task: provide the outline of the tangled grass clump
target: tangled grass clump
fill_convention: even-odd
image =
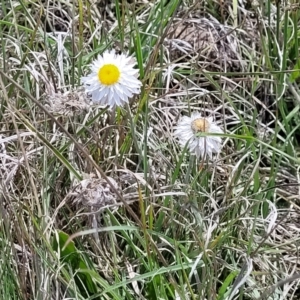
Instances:
[[[3,2],[0,8],[0,91],[1,110],[0,119],[0,252],[2,284],[0,290],[3,299],[252,299],[296,299],[299,295],[298,253],[300,182],[300,143],[299,30],[300,8],[292,3],[267,0],[265,5],[246,1],[147,0],[139,1],[57,1],[39,2],[29,1]],[[128,74],[140,74],[136,88],[120,89],[114,75],[115,94],[126,99],[126,105],[111,105],[101,98],[98,104],[91,101],[91,94],[81,85],[81,78],[89,74],[88,67],[94,59],[112,49],[122,57],[133,56],[137,61]],[[201,140],[201,155],[195,156],[188,137],[174,134],[179,123],[193,115],[202,116],[188,131],[195,143]],[[109,61],[108,71],[118,69],[117,62]],[[208,123],[223,129],[210,131]],[[104,80],[101,87],[105,87],[112,82]],[[127,77],[122,83],[131,84]],[[104,98],[105,91],[97,94]]]

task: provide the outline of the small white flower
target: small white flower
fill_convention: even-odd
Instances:
[[[141,82],[137,79],[138,75],[138,70],[134,69],[135,61],[132,57],[121,54],[122,55],[117,55],[114,50],[104,52],[103,55],[99,55],[97,59],[91,64],[91,74],[81,79],[81,80],[85,87],[87,93],[92,95],[92,101],[102,105],[109,105],[111,109],[116,106],[122,106],[126,103],[128,103],[128,99],[134,95],[140,93]]]
[[[183,147],[187,146],[191,153],[196,154],[197,158],[203,157],[204,158],[207,154],[211,159],[213,153],[218,153],[221,148],[221,137],[217,136],[199,136],[199,133],[224,133],[213,121],[212,117],[203,118],[200,113],[195,112],[189,117],[185,116],[181,118],[175,130],[174,134],[179,140],[180,145]]]

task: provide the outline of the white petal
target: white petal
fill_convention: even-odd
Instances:
[[[220,152],[222,140],[221,137],[215,136],[209,136],[201,137],[194,133],[191,126],[193,121],[199,118],[203,119],[202,115],[197,112],[193,112],[190,117],[184,116],[182,117],[175,128],[174,133],[175,137],[177,137],[180,145],[183,147],[188,144],[188,149],[190,150],[191,154],[195,154],[198,158],[203,157],[206,155],[212,158],[212,154]],[[214,133],[223,133],[220,127],[215,124],[212,117],[206,118],[206,120],[209,124],[209,132]]]
[[[135,94],[139,94],[142,83],[137,78],[138,74],[138,70],[134,69],[135,61],[132,57],[123,54],[117,55],[114,50],[106,51],[101,55],[99,55],[95,61],[90,65],[91,73],[87,76],[81,78],[81,83],[85,86],[86,92],[92,96],[92,101],[105,105],[109,105],[111,108],[115,106],[121,106],[128,102],[128,99],[132,97]],[[99,69],[107,64],[113,64],[120,70],[120,78],[115,84],[107,85],[100,82],[98,76]]]

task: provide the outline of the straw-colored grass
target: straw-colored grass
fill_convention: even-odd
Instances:
[[[297,299],[299,295],[299,268],[300,138],[299,33],[300,7],[293,3],[242,1],[155,0],[131,1],[2,1],[0,8],[0,180],[0,291],[1,299],[209,299],[213,300],[246,299]],[[136,56],[143,91],[131,100],[129,105],[114,111],[91,104],[80,83],[80,78],[89,72],[88,64],[107,48]],[[198,160],[185,149],[181,149],[173,133],[180,117],[193,111],[199,111],[205,116],[212,116],[225,133],[222,137],[222,151],[212,160]]]

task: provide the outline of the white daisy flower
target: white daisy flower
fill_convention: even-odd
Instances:
[[[221,148],[221,137],[217,136],[199,136],[199,133],[224,133],[213,121],[212,117],[203,118],[200,113],[193,112],[190,118],[186,116],[182,117],[177,126],[175,130],[174,134],[179,140],[180,145],[183,147],[187,146],[191,153],[195,154],[198,158],[202,157],[204,158],[207,154],[211,159],[213,153],[218,153]]]
[[[91,64],[91,74],[81,79],[81,80],[85,87],[87,93],[92,95],[92,101],[102,105],[109,105],[111,109],[116,106],[122,106],[126,103],[128,103],[128,99],[134,95],[140,93],[141,82],[137,79],[138,75],[138,70],[134,69],[136,62],[132,57],[121,54],[122,55],[117,55],[114,50],[110,51],[106,51],[101,55]]]

